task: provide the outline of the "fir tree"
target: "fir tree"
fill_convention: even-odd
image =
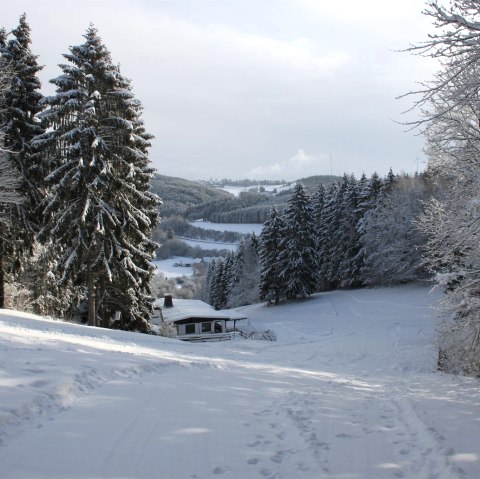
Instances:
[[[337,259],[335,255],[337,244],[336,246],[334,238],[339,225],[338,208],[337,203],[341,196],[338,183],[332,183],[325,195],[322,217],[322,221],[319,227],[318,252],[319,250],[319,286],[321,291],[335,287]]]
[[[147,151],[151,136],[145,133],[141,116],[141,104],[134,98],[129,81],[122,77],[118,67],[113,65],[110,54],[91,25],[84,36],[87,42],[79,46],[70,47],[70,54],[63,55],[71,64],[60,65],[64,73],[52,81],[57,87],[56,94],[46,100],[50,108],[41,115],[52,129],[36,138],[36,144],[48,151],[50,171],[47,180],[52,188],[45,207],[46,224],[42,231],[43,238],[55,238],[62,246],[62,254],[57,266],[64,282],[70,279],[77,285],[85,288],[88,302],[88,321],[90,325],[98,325],[97,312],[102,315],[102,325],[144,331],[148,329],[148,320],[152,312],[149,281],[153,273],[151,261],[157,245],[151,239],[151,231],[158,221],[157,207],[159,198],[149,192],[149,182],[153,175],[148,163]]]
[[[42,109],[41,103],[40,82],[37,76],[42,67],[37,64],[37,57],[31,53],[30,29],[25,14],[20,17],[19,26],[11,32],[11,39],[6,36],[4,29],[0,33],[0,70],[10,72],[2,83],[1,96],[0,125],[4,135],[3,143],[8,159],[18,176],[20,182],[18,191],[23,198],[21,203],[2,206],[2,215],[10,217],[8,230],[3,232],[0,242],[0,289],[3,290],[4,276],[5,272],[17,272],[22,269],[28,256],[32,254],[36,234],[41,220],[38,206],[44,195],[43,182],[44,173],[39,153],[33,149],[32,139],[44,131],[35,117]],[[0,307],[5,306],[1,295]]]
[[[280,277],[279,264],[280,249],[282,242],[282,237],[285,226],[284,222],[275,205],[271,210],[266,222],[264,223],[260,238],[259,250],[260,268],[260,299],[269,302],[279,303],[283,296],[284,292],[284,284]]]
[[[313,211],[309,196],[306,193],[302,184],[298,183],[295,187],[284,214],[285,224],[280,248],[279,261],[279,272],[281,280],[285,286],[285,295],[287,299],[293,299],[297,297],[306,297],[315,291],[318,280],[317,258],[315,244],[315,231],[313,217]]]
[[[338,271],[339,285],[342,287],[349,287],[360,286],[361,282],[360,277],[360,266],[357,261],[359,250],[359,236],[356,228],[359,218],[359,212],[358,208],[359,200],[359,194],[357,181],[353,175],[345,178],[346,186],[340,201],[339,209],[340,223],[338,231],[337,241],[340,246],[338,253],[339,259],[339,267]]]
[[[259,296],[259,261],[257,249],[258,247],[258,240],[255,234],[250,235],[252,236],[247,236],[245,240],[241,242],[242,252],[236,259],[235,266],[235,280],[230,291],[228,302],[228,307],[237,307],[258,302]],[[228,275],[227,267],[225,267],[225,275]]]

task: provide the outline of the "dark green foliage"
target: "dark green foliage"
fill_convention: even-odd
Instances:
[[[52,81],[57,87],[56,95],[48,98],[49,109],[41,115],[52,129],[36,138],[36,144],[48,154],[50,172],[47,178],[51,186],[51,192],[45,204],[46,221],[41,235],[58,253],[57,273],[64,282],[72,281],[74,285],[85,288],[89,307],[89,324],[97,324],[97,316],[104,326],[144,331],[148,329],[147,321],[152,312],[149,284],[153,269],[151,261],[157,246],[151,239],[152,228],[158,223],[158,197],[149,191],[153,171],[150,167],[147,152],[151,136],[146,133],[141,118],[141,105],[134,97],[129,83],[112,62],[110,55],[94,28],[90,27],[85,35],[86,43],[71,48],[65,57],[70,63],[62,66],[63,74]]]
[[[264,224],[260,237],[259,246],[259,258],[261,266],[260,271],[260,299],[278,304],[282,298],[284,293],[284,283],[280,276],[279,266],[280,246],[281,248],[283,231],[285,227],[285,223],[275,207],[273,207],[267,220]]]
[[[298,297],[305,297],[316,291],[318,280],[318,265],[316,245],[316,238],[314,224],[314,214],[312,204],[301,183],[295,186],[294,192],[283,215],[285,223],[282,235],[278,260],[280,278],[284,285],[284,292],[286,299],[294,299]]]
[[[3,230],[0,240],[0,289],[2,292],[6,272],[17,273],[24,267],[28,257],[32,255],[35,239],[41,220],[39,204],[44,195],[43,179],[44,173],[39,153],[33,148],[32,139],[44,131],[34,116],[42,110],[41,101],[40,82],[37,76],[42,67],[37,64],[37,58],[30,50],[30,29],[25,14],[20,17],[19,24],[8,37],[3,29],[0,34],[0,69],[4,78],[0,98],[0,126],[3,136],[3,146],[6,151],[7,159],[14,169],[19,181],[17,191],[23,198],[22,203],[2,205],[1,217],[8,218],[9,228]],[[0,294],[0,307],[4,307],[3,294]]]

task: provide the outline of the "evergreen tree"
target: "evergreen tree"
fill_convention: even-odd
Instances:
[[[207,303],[213,306],[213,302],[214,280],[214,275],[217,258],[213,258],[209,264],[207,269],[207,273],[206,273],[204,290],[202,299]]]
[[[37,76],[42,67],[37,64],[37,57],[31,53],[30,29],[24,13],[20,18],[18,27],[11,32],[11,39],[6,36],[4,29],[0,33],[0,70],[9,72],[8,76],[4,77],[1,92],[0,126],[4,135],[3,144],[9,161],[15,170],[20,182],[18,190],[23,199],[22,203],[2,205],[2,216],[10,216],[8,231],[4,231],[0,240],[0,289],[3,289],[5,272],[17,272],[21,270],[28,256],[32,254],[36,234],[41,220],[38,206],[44,195],[43,182],[44,173],[39,153],[33,149],[32,139],[44,131],[35,117],[42,109],[41,103],[40,82]],[[3,295],[0,295],[0,307],[3,307]]]
[[[306,193],[302,184],[298,183],[295,187],[284,214],[285,224],[280,248],[279,261],[279,268],[280,278],[285,287],[285,295],[287,299],[293,299],[297,297],[305,297],[313,293],[316,289],[318,278],[315,229],[313,217],[313,211],[309,196]]]
[[[241,242],[242,252],[236,259],[236,267],[235,274],[236,280],[233,284],[229,295],[228,304],[229,307],[237,307],[258,302],[259,296],[259,261],[257,249],[258,247],[258,239],[254,233]],[[225,276],[229,275],[226,267],[225,269]]]
[[[269,302],[279,303],[283,296],[284,286],[282,279],[280,278],[279,263],[280,250],[282,237],[285,226],[282,216],[278,212],[275,206],[271,210],[269,216],[264,224],[260,237],[259,251],[260,269],[260,299]]]
[[[339,219],[337,215],[337,202],[339,195],[339,187],[337,183],[332,183],[325,195],[322,212],[322,219],[317,228],[317,256],[319,263],[319,290],[326,290],[334,287],[334,268],[333,266],[335,249],[334,236],[336,230],[338,229]]]
[[[211,287],[210,304],[217,310],[226,308],[228,299],[227,294],[228,287],[227,282],[227,275],[225,266],[225,262],[224,258],[217,258],[214,267]]]
[[[361,271],[363,283],[371,285],[387,285],[403,283],[425,277],[425,270],[422,264],[422,254],[426,240],[425,235],[420,232],[415,223],[421,215],[426,194],[423,177],[413,178],[404,177],[394,182],[390,188],[365,215],[362,230],[362,242],[364,249],[364,264]]]
[[[153,172],[148,165],[147,151],[151,137],[146,133],[141,118],[141,104],[134,98],[129,81],[121,75],[118,67],[113,65],[110,54],[99,37],[95,28],[91,25],[84,36],[86,40],[84,44],[70,48],[70,53],[63,56],[70,62],[61,66],[63,74],[51,81],[57,86],[56,94],[46,100],[50,107],[41,115],[51,129],[36,138],[36,144],[47,151],[50,171],[47,180],[51,186],[51,193],[45,203],[46,223],[42,231],[43,238],[54,238],[63,246],[57,267],[63,283],[71,279],[76,285],[85,289],[88,303],[88,321],[90,325],[98,324],[97,313],[101,313],[103,326],[146,331],[152,311],[149,281],[153,273],[152,258],[157,245],[151,239],[151,231],[158,221],[157,207],[159,198],[148,191]]]
[[[361,282],[360,277],[360,265],[357,260],[359,251],[359,236],[356,228],[359,218],[359,212],[358,208],[359,202],[359,194],[357,181],[353,175],[345,179],[346,183],[346,187],[340,202],[340,226],[338,232],[338,241],[340,245],[339,252],[339,269],[338,273],[339,279],[339,286],[344,287],[349,287],[360,286]]]

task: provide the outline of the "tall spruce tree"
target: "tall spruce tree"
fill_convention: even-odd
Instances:
[[[285,224],[282,217],[278,212],[277,208],[273,206],[261,232],[259,246],[260,270],[260,299],[269,302],[279,303],[284,295],[284,286],[283,281],[280,276],[279,266],[280,249],[282,242],[282,237]]]
[[[42,110],[41,101],[43,96],[39,91],[41,84],[36,74],[43,68],[37,64],[37,57],[31,51],[30,29],[24,13],[20,18],[18,27],[14,29],[9,38],[3,29],[0,35],[0,69],[4,72],[9,71],[8,76],[4,77],[1,92],[0,126],[4,136],[3,141],[5,152],[19,179],[18,191],[24,199],[19,203],[2,206],[2,215],[9,218],[9,228],[3,232],[0,241],[0,290],[3,290],[6,272],[17,272],[22,269],[27,258],[32,254],[35,236],[40,224],[40,211],[38,207],[44,195],[43,182],[44,173],[39,153],[33,149],[32,139],[44,131],[35,116]],[[4,295],[0,293],[0,307],[4,307]]]
[[[258,239],[254,233],[248,236],[241,242],[240,246],[242,253],[238,255],[235,266],[234,281],[230,290],[227,305],[230,307],[237,307],[258,302],[259,296],[259,269],[258,246]],[[226,270],[225,274],[228,274]]]
[[[84,36],[86,41],[82,45],[70,47],[70,53],[63,55],[70,62],[60,66],[64,74],[50,81],[58,87],[55,95],[46,99],[49,107],[42,115],[50,129],[36,138],[36,144],[48,152],[50,172],[47,178],[52,190],[45,203],[46,224],[42,230],[43,239],[55,239],[59,252],[58,270],[63,281],[71,280],[77,285],[85,289],[88,303],[88,324],[94,325],[100,324],[97,317],[101,315],[101,325],[136,330],[147,330],[152,310],[149,283],[153,270],[150,262],[157,245],[151,239],[152,228],[158,223],[158,197],[148,191],[152,175],[147,153],[151,136],[146,133],[141,118],[141,105],[134,97],[129,81],[122,76],[117,66],[113,65],[110,54],[91,25]]]
[[[285,286],[285,293],[286,299],[293,299],[299,297],[305,297],[315,292],[318,280],[318,273],[316,247],[316,239],[312,205],[309,197],[306,193],[302,184],[297,183],[284,214],[285,225],[283,232],[279,257],[279,269],[280,277]]]

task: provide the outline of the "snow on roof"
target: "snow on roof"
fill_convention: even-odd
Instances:
[[[229,316],[230,320],[238,320],[247,319],[247,317],[244,313],[234,310],[226,309],[228,310],[220,310],[216,312],[223,314],[224,314]]]
[[[186,299],[177,299],[173,298],[173,307],[165,308],[163,305],[163,299],[156,301],[155,306],[160,307],[165,321],[176,322],[192,318],[200,319],[202,318],[206,318],[214,320],[228,320],[232,318],[226,311],[222,312],[214,310],[213,307],[200,300]]]

